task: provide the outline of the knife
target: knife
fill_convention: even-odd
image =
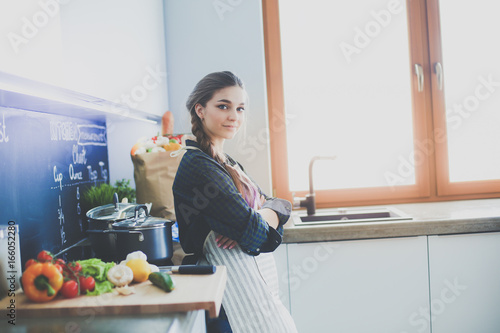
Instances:
[[[181,265],[179,266],[158,266],[159,270],[162,272],[181,274],[214,274],[216,270],[216,266],[210,265]]]

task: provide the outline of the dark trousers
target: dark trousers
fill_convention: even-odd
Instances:
[[[229,324],[228,318],[222,305],[221,306],[220,312],[218,318],[210,318],[206,317],[206,321],[207,333],[232,333],[232,330]]]

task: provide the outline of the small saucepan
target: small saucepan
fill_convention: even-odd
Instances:
[[[92,249],[97,257],[105,261],[114,261],[117,255],[116,248],[116,233],[111,233],[113,223],[134,217],[135,215],[137,204],[119,203],[116,200],[114,204],[110,204],[93,208],[87,212],[88,226],[87,234],[88,234]]]
[[[141,251],[146,254],[150,263],[162,265],[169,264],[173,254],[172,227],[173,221],[155,217],[149,216],[146,205],[135,205],[133,217],[113,221],[109,220],[106,228],[92,229],[87,231],[89,238],[92,236],[102,242],[96,243],[91,240],[92,247],[97,257],[107,261],[113,261],[118,262],[125,259],[128,253],[136,251]]]
[[[149,216],[128,219],[118,222],[113,223],[114,232],[118,232],[116,242],[117,256],[119,260],[124,260],[129,252],[140,251],[146,253],[149,263],[160,265],[168,265],[173,255],[172,226],[174,222],[166,219]]]

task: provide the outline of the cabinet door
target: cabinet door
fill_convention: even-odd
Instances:
[[[424,319],[429,317],[428,294],[427,237],[418,237],[297,244],[288,244],[291,313],[296,323],[299,332],[354,332],[358,333],[389,332],[429,332],[429,323]],[[424,315],[419,313],[424,308]]]
[[[429,258],[432,324],[432,333],[470,333],[495,333],[500,332],[500,233],[485,233],[483,234],[451,235],[447,236],[429,236]]]
[[[279,292],[280,298],[286,308],[290,311],[289,287],[288,278],[288,269],[287,248],[287,244],[282,244],[273,252],[276,263],[277,270],[279,282]]]

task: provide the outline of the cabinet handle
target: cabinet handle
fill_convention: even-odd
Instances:
[[[419,64],[415,64],[415,73],[417,76],[418,88],[418,92],[422,92],[423,91],[424,81],[424,74],[422,66]]]
[[[436,62],[434,66],[434,69],[436,74],[438,85],[438,89],[441,90],[443,89],[443,70],[442,66],[440,62]]]

